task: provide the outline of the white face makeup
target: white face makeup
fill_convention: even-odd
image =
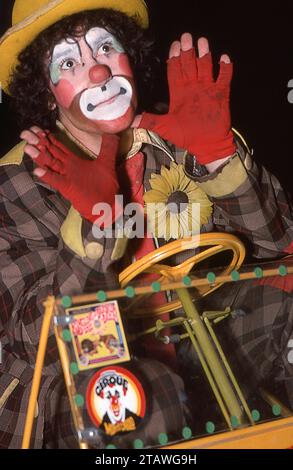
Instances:
[[[122,77],[114,77],[101,86],[87,90],[81,95],[80,102],[80,107],[83,114],[89,119],[110,121],[119,118],[125,114],[130,105],[132,96],[132,88],[127,80]],[[85,36],[85,40],[91,49],[95,58],[114,50],[118,53],[123,53],[124,49],[117,39],[110,33],[101,27],[96,27],[89,30]]]
[[[104,29],[99,27],[96,27],[89,30],[85,35],[85,39],[87,43],[93,52],[93,58],[100,54],[109,51],[112,47],[117,52],[122,53],[120,52],[125,52],[122,46],[118,40],[110,33]]]
[[[83,36],[70,39],[65,39],[55,46],[49,66],[49,70],[51,82],[51,89],[56,99],[57,104],[73,123],[78,123],[82,128],[88,124],[104,131],[111,125],[111,130],[125,128],[129,125],[134,114],[137,101],[132,73],[128,58],[122,46],[116,38],[104,28],[93,27]]]
[[[81,53],[78,42],[72,39],[66,39],[56,45],[53,51],[52,58],[49,69],[50,71],[50,77],[54,86],[58,83],[61,77],[63,71],[68,70],[72,68],[77,64],[81,65]]]
[[[128,80],[122,77],[114,77],[101,87],[97,87],[86,90],[81,96],[80,101],[80,107],[83,114],[89,119],[110,121],[111,120],[117,119],[124,115],[129,108],[132,97],[132,88]]]

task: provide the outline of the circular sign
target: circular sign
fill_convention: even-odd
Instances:
[[[86,395],[87,410],[92,421],[97,427],[102,429],[107,435],[112,436],[117,434],[136,430],[146,413],[146,403],[145,394],[141,384],[137,378],[129,370],[116,366],[102,368],[93,376],[88,385]]]

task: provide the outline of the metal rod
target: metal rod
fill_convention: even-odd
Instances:
[[[207,278],[193,279],[188,287],[198,287],[223,283],[231,282],[233,283],[245,280],[258,279],[254,271],[250,272],[244,273],[239,273],[239,279],[232,279],[230,275],[221,275],[216,277],[212,284]],[[71,299],[73,304],[84,303],[97,302],[97,293],[92,294],[88,294],[72,296]],[[175,290],[181,288],[187,288],[182,281],[177,281],[175,282],[161,283],[161,291]],[[108,301],[109,300],[127,297],[126,296],[125,289],[106,291]],[[135,293],[136,295],[153,294],[154,292],[151,284],[146,286],[134,287]],[[262,278],[265,278],[275,276],[280,276],[279,268],[274,268],[270,269],[263,269]],[[287,274],[293,274],[293,266],[286,266]],[[62,306],[62,298],[58,298],[56,302],[58,306]]]
[[[227,360],[223,350],[218,340],[210,322],[207,317],[203,316],[203,319],[207,327],[211,337],[217,349],[221,359],[229,376],[232,383],[242,405],[244,409],[251,424],[256,425],[251,415],[250,410],[242,392],[234,375]]]
[[[48,297],[44,303],[45,311],[41,331],[39,345],[37,353],[36,361],[32,384],[29,400],[28,408],[25,423],[24,433],[22,443],[22,449],[29,449],[33,425],[34,417],[37,401],[45,356],[47,344],[51,322],[53,314],[54,305],[55,299],[54,297]]]
[[[244,414],[240,406],[237,398],[224,369],[211,340],[208,334],[201,318],[193,302],[187,289],[185,288],[179,288],[181,289],[176,289],[178,296],[189,320],[198,342],[217,384],[231,416],[235,416],[241,424],[244,419]]]
[[[63,371],[66,387],[74,423],[76,431],[84,430],[84,425],[81,413],[79,409],[74,401],[74,395],[76,395],[76,390],[74,382],[71,377],[69,360],[68,356],[68,352],[63,340],[62,340],[60,336],[63,329],[59,326],[54,325],[54,330],[61,363]],[[88,449],[87,443],[79,441],[79,445],[80,449]]]
[[[282,417],[285,418],[289,417],[293,415],[292,411],[287,407],[276,397],[270,392],[262,387],[261,386],[259,390],[263,399],[270,405],[278,405],[280,408]]]
[[[208,381],[214,394],[220,408],[230,430],[232,430],[231,420],[229,419],[229,415],[222,398],[216,383],[206,361],[206,359],[202,352],[193,332],[190,326],[185,319],[184,325],[195,350],[197,354],[205,374]]]

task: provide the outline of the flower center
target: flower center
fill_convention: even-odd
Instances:
[[[186,193],[182,191],[175,191],[168,197],[167,204],[171,213],[175,213],[177,214],[186,210],[189,201],[188,197]]]

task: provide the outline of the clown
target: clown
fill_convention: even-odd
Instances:
[[[31,379],[33,374],[43,313],[43,301],[50,295],[69,295],[117,287],[121,263],[132,258],[138,259],[155,248],[155,233],[127,245],[116,236],[95,237],[93,227],[100,219],[105,203],[110,209],[100,226],[110,231],[123,212],[124,206],[115,203],[117,195],[123,195],[124,203],[135,202],[142,207],[155,185],[153,175],[162,182],[169,167],[172,181],[185,182],[169,194],[170,183],[163,184],[166,194],[157,186],[161,200],[181,196],[185,204],[197,194],[205,216],[195,224],[202,232],[225,231],[241,235],[253,256],[259,259],[281,258],[293,251],[293,229],[292,208],[278,181],[264,168],[259,167],[242,140],[232,132],[229,104],[230,87],[233,71],[231,60],[226,54],[221,56],[218,77],[214,79],[211,53],[207,39],[201,37],[195,46],[188,32],[170,46],[168,65],[170,105],[165,116],[145,112],[151,105],[151,87],[153,63],[152,42],[148,35],[148,11],[144,0],[15,0],[12,26],[0,40],[0,80],[5,91],[12,96],[17,114],[23,124],[20,143],[0,160],[1,193],[1,294],[2,312],[0,334],[3,346],[3,361],[0,367],[0,433],[0,447],[20,448]],[[236,367],[256,386],[264,380],[277,381],[292,392],[292,366],[286,358],[287,344],[292,337],[293,319],[292,284],[284,278],[276,282],[260,283],[248,281],[222,288],[221,293],[208,296],[207,309],[223,309],[228,305],[245,313],[229,318],[224,336]],[[158,434],[164,432],[174,439],[179,436],[189,417],[182,377],[169,367],[174,348],[156,351],[154,345],[138,344],[134,351],[141,359],[136,366],[145,379],[151,401],[151,412],[135,436],[149,445],[155,444]],[[49,340],[36,417],[35,448],[74,448],[77,444],[67,397],[63,385],[55,339],[52,333]],[[193,355],[187,343],[177,350],[178,369],[189,368],[185,361]],[[134,437],[130,441],[117,439],[118,445],[129,447]],[[167,241],[157,236],[159,245]],[[101,437],[97,447],[104,446]]]
[[[102,424],[107,434],[114,434],[122,428],[124,432],[130,431],[135,429],[136,425],[139,421],[139,417],[126,406],[131,405],[131,400],[129,400],[128,393],[129,384],[126,379],[124,379],[120,376],[110,371],[108,374],[103,374],[95,389],[96,394],[104,403],[104,412]]]

